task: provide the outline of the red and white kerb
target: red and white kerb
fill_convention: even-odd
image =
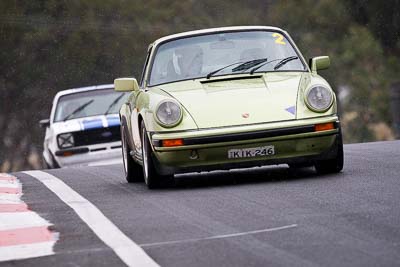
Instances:
[[[54,254],[53,247],[58,238],[58,233],[51,232],[48,228],[51,224],[36,213],[29,209],[28,205],[21,200],[22,190],[21,184],[17,178],[8,174],[0,173],[0,262],[4,261],[30,258],[50,255]]]

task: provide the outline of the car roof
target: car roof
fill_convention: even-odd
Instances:
[[[190,36],[199,35],[210,33],[224,32],[229,31],[236,31],[257,30],[267,30],[278,31],[286,33],[285,31],[277,27],[267,26],[231,26],[229,27],[225,27],[213,28],[198,30],[191,31],[174,34],[162,37],[153,42],[150,46],[156,46],[161,43],[165,42],[169,40],[182,38]]]
[[[73,88],[65,90],[60,91],[56,94],[55,98],[59,98],[61,96],[75,93],[89,91],[105,89],[110,89],[114,88],[114,84],[103,84],[105,85],[101,85],[89,86],[85,87]]]

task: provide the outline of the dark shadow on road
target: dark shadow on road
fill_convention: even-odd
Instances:
[[[334,175],[318,175],[313,167],[299,168],[295,169],[287,167],[287,165],[279,165],[277,166],[273,166],[259,167],[247,169],[242,169],[226,171],[218,171],[199,173],[194,173],[175,175],[175,183],[174,187],[170,187],[167,189],[192,189],[236,185],[234,186],[241,185],[261,183],[275,183],[295,181],[307,179],[323,178],[332,177],[337,177]]]
[[[310,180],[320,179],[339,178],[343,176],[335,174],[318,175],[313,167],[297,168],[289,168],[286,164],[278,165],[221,171],[222,170],[207,172],[181,174],[175,175],[175,181],[174,185],[170,185],[157,189],[149,191],[151,192],[165,192],[169,190],[177,190],[204,189],[216,187],[224,187],[246,185],[265,183],[273,183],[296,182],[300,180],[312,179]],[[83,173],[86,177],[99,175],[100,176],[109,174],[110,177],[117,177],[116,181],[125,189],[129,191],[134,190],[135,193],[144,193],[149,192],[144,182],[134,183],[130,184],[125,181],[123,173],[123,168],[121,164],[102,166],[90,167],[68,168],[52,170],[47,171],[57,176],[61,175],[67,177],[72,175],[80,178]],[[108,181],[110,178],[103,178]]]

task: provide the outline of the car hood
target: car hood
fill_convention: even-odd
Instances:
[[[193,80],[158,86],[160,89],[165,91],[182,104],[182,105],[192,117],[199,128],[206,128],[261,123],[279,121],[292,120],[296,118],[296,105],[299,86],[303,73],[295,72],[282,72],[278,73],[268,73],[261,75],[244,76],[236,77],[232,76],[223,78],[217,77],[207,80]]]
[[[51,127],[56,134],[63,133],[89,130],[101,128],[111,127],[120,125],[119,116],[118,114],[110,114],[108,115],[103,115],[87,117],[80,118],[57,122],[53,123]]]

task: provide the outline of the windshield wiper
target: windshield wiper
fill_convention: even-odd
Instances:
[[[65,121],[77,113],[83,110],[84,109],[94,101],[94,99],[92,99],[88,101],[77,108],[72,112],[63,118],[63,121]]]
[[[231,66],[236,65],[241,63],[243,62],[237,62],[230,64],[221,68],[211,72],[206,75],[206,78],[209,79],[210,79],[211,76],[219,72],[220,71],[225,69]]]
[[[245,62],[238,66],[232,69],[232,72],[236,71],[240,71],[243,70],[243,71],[256,66],[264,62],[268,61],[268,59],[266,58],[263,58],[259,59],[252,60]]]
[[[225,69],[234,65],[240,64],[240,65],[232,69],[232,72],[241,70],[245,70],[262,63],[268,60],[266,59],[268,58],[263,58],[261,59],[257,59],[244,62],[242,61],[233,63],[216,70],[209,73],[206,76],[207,79],[210,79],[211,76],[219,72],[220,71]]]
[[[274,70],[276,70],[280,68],[286,64],[287,63],[293,60],[298,59],[298,57],[296,56],[291,56],[283,59],[274,66]]]
[[[281,61],[275,66],[274,71],[277,65],[279,69],[282,66],[278,66],[279,64],[280,63],[285,60],[289,60],[283,63],[284,65],[285,63],[298,58],[297,56],[290,56],[292,57],[283,58],[283,59],[281,58],[269,61],[262,64],[253,68],[252,70],[251,68],[250,74],[254,74],[254,72],[264,66],[273,62],[275,62],[279,60]]]
[[[125,94],[123,92],[122,94],[115,98],[113,101],[108,107],[104,114],[105,115],[109,114],[109,112],[118,102]]]

